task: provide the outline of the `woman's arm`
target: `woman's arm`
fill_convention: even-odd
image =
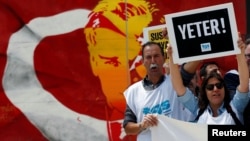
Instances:
[[[239,80],[239,84],[237,88],[236,93],[233,98],[231,102],[233,102],[232,103],[239,113],[243,113],[243,112],[249,101],[249,96],[248,98],[249,90],[249,72],[245,56],[245,49],[246,45],[245,44],[242,40],[239,34],[238,45],[238,47],[241,51],[241,53],[236,55],[237,62],[238,66]]]
[[[249,72],[247,64],[245,57],[245,50],[246,46],[241,37],[239,33],[239,38],[237,44],[238,42],[238,47],[241,51],[241,53],[236,55],[237,62],[238,66],[239,77],[240,83],[238,87],[238,90],[241,92],[248,92],[249,90]]]
[[[178,64],[174,64],[173,61],[172,52],[172,48],[168,43],[167,52],[167,53],[169,57],[169,65],[170,71],[171,81],[176,92],[178,96],[182,96],[184,95],[186,91],[186,87],[183,84],[182,78],[180,73],[179,66]]]

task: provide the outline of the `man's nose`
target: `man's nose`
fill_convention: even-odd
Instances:
[[[155,62],[155,58],[153,57],[151,58],[151,62],[155,63],[153,62]]]

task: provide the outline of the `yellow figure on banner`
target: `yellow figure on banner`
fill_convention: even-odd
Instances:
[[[138,54],[140,55],[141,45],[142,40],[140,37],[142,33],[142,29],[148,25],[152,20],[152,13],[157,9],[152,7],[148,2],[144,1],[132,1],[122,2],[119,0],[114,1],[102,0],[93,10],[89,17],[90,19],[88,24],[84,29],[84,31],[88,45],[88,50],[90,54],[90,61],[93,73],[100,78],[102,89],[107,99],[109,107],[113,108],[114,110],[111,118],[119,119],[123,119],[123,112],[126,106],[124,97],[123,92],[130,84],[140,80],[143,75],[144,77],[144,68],[139,66],[141,60],[137,58]],[[137,71],[134,73],[135,69]]]

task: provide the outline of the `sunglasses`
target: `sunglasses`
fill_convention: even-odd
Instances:
[[[220,82],[215,84],[210,84],[206,85],[206,89],[211,91],[212,89],[213,91],[214,87],[215,85],[217,89],[220,89],[224,87],[223,85],[224,84]]]

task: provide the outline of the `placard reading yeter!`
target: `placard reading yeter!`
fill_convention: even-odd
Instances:
[[[233,3],[222,4],[213,6],[175,13],[164,15],[166,20],[166,26],[168,31],[170,44],[172,45],[173,49],[173,62],[179,64],[190,61],[201,60],[232,55],[240,53],[240,51],[237,45],[238,34],[235,16],[234,14]]]

